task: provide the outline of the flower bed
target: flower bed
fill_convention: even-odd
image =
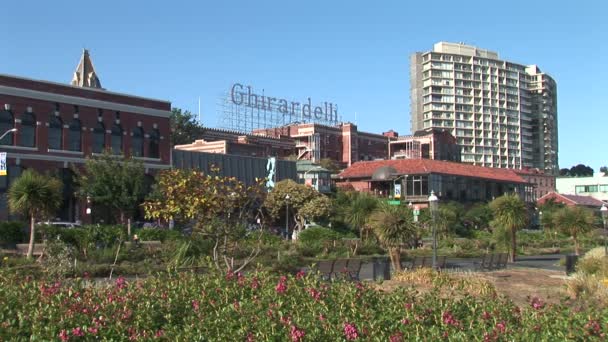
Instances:
[[[467,293],[447,299],[440,296],[436,290],[421,295],[410,289],[399,289],[388,293],[374,290],[366,284],[341,282],[327,283],[313,275],[275,276],[264,273],[254,273],[247,276],[236,274],[205,276],[191,274],[165,275],[140,281],[115,280],[110,286],[92,284],[85,279],[65,283],[43,282],[0,274],[0,340],[26,339],[67,341],[80,339],[137,340],[155,339],[188,341],[193,340],[217,340],[264,341],[271,340],[316,341],[354,340],[403,341],[416,339],[435,340],[445,338],[452,340],[579,340],[602,339],[606,337],[608,311],[591,308],[575,309],[560,305],[548,305],[535,298],[525,307],[521,308],[494,294],[475,296]]]

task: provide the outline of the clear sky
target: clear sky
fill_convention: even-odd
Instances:
[[[608,46],[608,6],[605,1],[488,1],[244,1],[96,1],[39,1],[21,0],[3,2],[0,23],[0,73],[68,83],[79,60],[82,48],[88,48],[103,86],[108,90],[169,100],[176,106],[197,113],[200,96],[203,124],[214,127],[218,125],[218,99],[235,82],[251,85],[277,97],[301,101],[310,96],[314,102],[331,101],[338,104],[343,119],[357,123],[360,130],[380,133],[393,128],[401,134],[409,134],[409,55],[414,52],[430,50],[436,41],[462,42],[498,52],[501,58],[523,64],[536,64],[555,79],[558,85],[559,151],[560,168],[583,162],[597,170],[608,163],[605,147],[608,130]]]

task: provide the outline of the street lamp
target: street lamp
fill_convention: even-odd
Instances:
[[[288,193],[285,197],[286,203],[286,212],[285,231],[285,236],[286,240],[288,238],[289,226],[289,201],[290,197]]]
[[[432,249],[433,247],[432,263],[432,267],[435,271],[436,267],[437,255],[437,247],[436,224],[436,214],[438,207],[438,197],[435,195],[433,190],[428,198],[430,211],[431,211],[432,223],[432,236],[433,242]]]
[[[605,255],[608,256],[608,234],[607,221],[608,209],[604,203],[600,209],[600,210],[602,217],[604,230],[605,236],[604,242],[605,248]]]
[[[17,131],[17,128],[14,128],[10,129],[5,132],[0,136],[0,140],[2,140],[7,134],[12,133]]]

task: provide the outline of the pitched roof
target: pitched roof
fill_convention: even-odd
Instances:
[[[542,204],[550,200],[550,199],[554,199],[556,202],[563,203],[567,205],[579,205],[593,207],[600,207],[605,203],[600,200],[590,196],[585,196],[566,194],[560,194],[555,192],[551,192],[546,194],[537,200],[537,203]]]
[[[76,86],[102,89],[100,81],[98,77],[95,72],[93,64],[90,58],[88,50],[83,49],[83,53],[80,60],[73,77],[71,84]]]
[[[358,162],[353,164],[339,175],[342,179],[355,178],[371,178],[372,174],[380,167],[389,166],[395,169],[399,175],[412,174],[438,174],[479,178],[491,180],[518,183],[528,183],[511,169],[490,168],[461,163],[427,159],[402,159],[400,160],[385,160]]]

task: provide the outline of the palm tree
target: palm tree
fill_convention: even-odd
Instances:
[[[575,248],[575,254],[579,256],[579,246],[577,238],[579,234],[589,231],[593,228],[594,221],[594,217],[591,211],[582,207],[574,206],[572,207],[566,207],[554,213],[552,223],[555,228],[571,236],[574,242]]]
[[[343,210],[342,216],[343,215],[346,223],[358,230],[362,239],[368,235],[367,222],[369,217],[378,205],[378,200],[372,196],[362,193],[361,193],[354,196],[346,205]]]
[[[506,194],[492,201],[490,204],[494,217],[493,224],[501,226],[505,228],[510,236],[511,251],[510,256],[510,262],[514,262],[516,253],[516,234],[517,230],[524,227],[527,223],[527,211],[525,203],[521,200],[517,194],[513,193],[514,194]]]
[[[392,263],[395,270],[401,270],[400,255],[402,245],[416,238],[417,229],[412,217],[410,211],[400,206],[395,206],[384,203],[371,214],[368,221],[370,226],[373,230],[381,244],[387,249]]]
[[[29,169],[24,171],[20,177],[15,180],[8,190],[8,204],[11,212],[20,214],[29,217],[30,221],[30,240],[27,254],[27,258],[31,258],[33,254],[35,231],[35,220],[53,214],[60,206],[62,202],[62,195],[63,185],[58,179],[48,176],[42,175],[33,170]]]

